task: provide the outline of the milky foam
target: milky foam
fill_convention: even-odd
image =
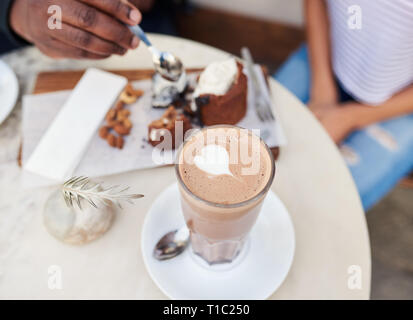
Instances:
[[[201,155],[194,157],[194,164],[201,170],[209,174],[216,175],[232,175],[232,174],[229,168],[229,155],[226,149],[219,145],[211,144],[206,146],[201,149]]]
[[[194,194],[200,198],[214,203],[227,204],[239,203],[252,198],[261,192],[271,177],[272,167],[271,157],[264,143],[258,138],[245,129],[230,127],[218,127],[216,128],[207,128],[197,133],[186,142],[179,157],[179,174],[186,187]]]

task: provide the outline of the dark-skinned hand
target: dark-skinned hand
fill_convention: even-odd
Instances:
[[[141,13],[136,7],[127,1],[120,0],[15,0],[11,7],[10,18],[10,25],[16,33],[39,48],[45,54],[53,58],[96,59],[104,59],[114,54],[121,55],[125,54],[127,50],[137,48],[139,44],[139,39],[133,35],[126,25],[137,25],[141,20]],[[51,14],[47,12],[51,5],[59,6],[61,10],[62,29],[49,28]]]

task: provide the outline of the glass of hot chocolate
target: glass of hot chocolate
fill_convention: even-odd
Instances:
[[[255,223],[261,208],[263,201],[273,182],[275,171],[274,159],[270,150],[262,140],[250,130],[230,125],[219,125],[205,128],[192,134],[181,147],[178,154],[175,168],[181,196],[182,209],[185,220],[191,234],[191,244],[193,252],[209,265],[232,263],[243,251],[250,231]]]

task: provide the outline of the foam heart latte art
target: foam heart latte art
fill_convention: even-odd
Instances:
[[[179,158],[179,165],[178,169],[183,182],[192,193],[205,200],[216,203],[229,204],[241,202],[252,198],[263,190],[271,176],[272,160],[264,143],[248,130],[236,127],[225,127],[217,126],[203,130],[193,135],[185,144]]]

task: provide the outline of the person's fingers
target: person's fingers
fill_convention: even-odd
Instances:
[[[94,34],[101,38],[119,45],[127,49],[134,49],[138,47],[139,43],[139,39],[135,36],[133,34],[126,25],[120,22],[116,19],[102,12],[95,8],[80,2],[59,0],[60,1],[56,1],[62,8],[62,20],[66,23]]]
[[[133,25],[140,23],[142,17],[140,12],[137,8],[127,1],[117,0],[78,0],[89,5],[97,8],[115,17],[121,21],[128,24]]]
[[[89,52],[101,55],[110,55],[115,54],[122,55],[126,53],[126,49],[112,42],[107,41],[100,38],[88,32],[72,26],[66,23],[62,23],[62,29],[56,29],[50,31],[50,36],[55,39],[59,40],[64,43],[68,45],[83,49]]]
[[[68,45],[58,40],[50,38],[47,42],[40,43],[42,44],[37,44],[37,46],[42,52],[50,57],[57,59],[65,58],[78,59],[88,59],[95,60],[108,58],[111,55],[101,55],[89,52],[85,50],[72,46]]]

